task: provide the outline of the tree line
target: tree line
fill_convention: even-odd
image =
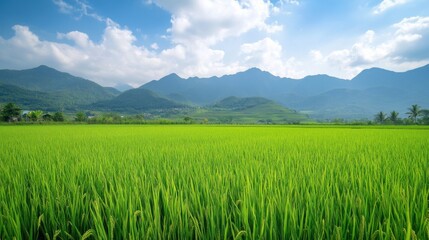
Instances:
[[[48,113],[40,110],[28,111],[23,113],[22,109],[14,103],[8,103],[3,106],[0,106],[0,120],[6,122],[62,122],[67,121],[63,112]],[[102,123],[151,123],[158,124],[191,123],[195,122],[191,118],[185,117],[183,121],[176,121],[169,119],[154,119],[150,120],[146,119],[144,115],[127,116],[123,116],[113,113],[104,113],[97,117],[89,113],[85,113],[81,111],[76,113],[73,117],[73,122]],[[429,124],[429,109],[422,109],[419,105],[415,104],[409,107],[407,112],[408,118],[401,119],[398,111],[392,111],[388,114],[382,111],[378,112],[374,117],[374,123],[379,124],[408,125],[417,124]],[[204,119],[200,122],[206,124],[208,120]]]
[[[130,124],[140,124],[144,123],[157,124],[169,124],[182,123],[167,119],[156,119],[150,120],[146,119],[144,115],[124,116],[114,113],[104,113],[97,116],[89,112],[84,112],[80,111],[66,118],[63,112],[56,112],[54,113],[44,112],[40,110],[28,111],[23,111],[19,106],[14,103],[8,103],[3,106],[0,106],[0,120],[4,122],[40,122],[38,123],[47,122],[74,122],[78,123],[101,124],[117,123]]]
[[[22,109],[17,105],[13,103],[8,103],[0,108],[0,116],[1,120],[7,122],[30,121],[34,122],[49,121],[61,122],[65,121],[64,113],[60,112],[56,112],[52,114],[38,110],[30,111],[23,113]]]
[[[374,117],[374,121],[379,124],[429,124],[429,110],[425,109],[422,109],[419,105],[415,104],[408,108],[408,112],[405,113],[408,115],[408,118],[402,119],[399,116],[399,112],[395,111],[391,111],[388,115],[382,111],[378,112]]]

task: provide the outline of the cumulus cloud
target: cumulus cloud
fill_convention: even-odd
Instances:
[[[17,25],[13,27],[15,35],[7,40],[0,37],[0,66],[8,68],[28,68],[43,64],[87,78],[107,86],[113,86],[119,83],[126,83],[136,86],[174,72],[184,77],[197,76],[203,77],[235,73],[251,67],[257,67],[277,75],[297,78],[302,77],[310,72],[317,73],[328,70],[347,77],[353,75],[363,68],[375,66],[385,67],[395,65],[415,67],[416,63],[429,62],[429,17],[412,17],[403,19],[383,32],[368,30],[348,47],[327,50],[322,48],[324,53],[315,46],[313,50],[306,50],[300,59],[287,56],[287,45],[282,45],[272,33],[282,31],[283,25],[271,21],[270,17],[280,5],[299,5],[300,1],[283,0],[273,4],[265,0],[209,0],[205,1],[193,0],[148,0],[145,4],[156,4],[171,13],[171,26],[165,33],[165,39],[172,44],[166,49],[154,42],[139,44],[135,35],[132,31],[107,18],[99,17],[90,6],[81,0],[53,0],[61,12],[75,16],[88,16],[104,22],[106,26],[100,41],[95,42],[85,33],[78,31],[57,34],[58,41],[48,41],[41,39],[26,26]],[[247,41],[245,36],[260,37],[258,41]],[[231,52],[224,50],[229,48],[238,49]],[[233,42],[233,47],[229,46],[229,41]]]
[[[93,80],[103,85],[108,85],[112,86],[122,82],[137,86],[170,73],[175,72],[184,77],[193,76],[198,76],[202,77],[234,73],[243,70],[248,67],[259,66],[283,76],[286,71],[284,65],[288,62],[281,59],[282,46],[268,37],[252,45],[246,45],[242,46],[244,59],[236,59],[225,62],[225,51],[218,48],[217,44],[229,38],[237,38],[252,30],[256,30],[265,34],[271,34],[282,30],[283,26],[276,22],[272,23],[267,23],[274,6],[269,1],[263,0],[212,0],[208,1],[190,0],[158,0],[146,1],[145,4],[156,4],[171,13],[171,27],[167,31],[166,39],[171,40],[172,47],[161,50],[157,43],[147,43],[147,47],[137,44],[136,38],[132,31],[123,27],[111,20],[98,15],[89,4],[81,0],[52,0],[58,7],[60,11],[78,18],[87,16],[106,23],[106,27],[100,42],[93,42],[86,33],[75,31],[57,34],[58,41],[43,41],[27,27],[19,25],[14,26],[15,35],[9,39],[0,39],[0,48],[5,49],[0,57],[0,64],[5,67],[18,68],[28,68],[44,64]]]
[[[328,60],[335,62],[336,64],[340,63],[352,66],[368,65],[378,61],[384,58],[390,54],[395,46],[391,42],[385,43],[378,45],[374,45],[373,43],[375,35],[375,31],[369,30],[361,37],[362,38],[349,49],[338,50],[333,52],[328,56]]]
[[[243,59],[243,65],[249,67],[257,67],[263,70],[268,71],[278,76],[299,77],[303,76],[303,72],[297,70],[302,64],[293,57],[286,59],[283,58],[283,47],[279,42],[267,37],[257,42],[242,44],[240,48],[240,52]]]
[[[396,33],[399,34],[407,34],[421,31],[429,28],[429,17],[425,17],[415,16],[417,17],[412,17],[406,18],[400,21],[400,22],[393,25],[397,30]]]
[[[92,45],[92,43],[89,39],[88,35],[84,33],[77,31],[73,31],[66,34],[62,33],[58,33],[57,36],[58,39],[67,39],[72,41],[79,47],[80,47],[84,48],[90,46],[88,45]]]
[[[340,66],[353,72],[360,69],[374,65],[384,65],[389,66],[413,62],[420,63],[423,61],[429,61],[429,41],[426,40],[429,38],[429,17],[411,17],[406,18],[391,26],[392,32],[379,36],[374,31],[370,30],[363,34],[360,38],[351,48],[335,50],[328,55],[323,59],[333,65]]]
[[[418,61],[425,60],[429,59],[429,17],[412,17],[404,19],[398,23],[392,26],[396,29],[394,42],[395,46],[393,57],[398,61],[404,62],[405,61]]]
[[[244,34],[252,30],[257,30],[265,34],[270,34],[282,31],[284,26],[276,22],[267,23],[273,10],[273,6],[269,1],[263,0],[210,0],[206,1],[194,0],[155,0],[150,1],[171,13],[171,27],[167,31],[173,44],[179,47],[181,55],[186,55],[186,59],[183,59],[181,72],[186,76],[206,76],[227,74],[235,72],[244,68],[237,62],[233,62],[225,63],[224,59],[226,54],[223,50],[216,48],[218,44],[229,38],[239,38]],[[165,50],[165,53],[171,53],[176,52],[176,48]]]
[[[93,42],[87,34],[77,31],[56,34],[60,42],[42,40],[26,26],[17,25],[13,27],[15,34],[9,39],[0,38],[0,48],[3,52],[0,56],[0,66],[8,68],[31,68],[41,64],[45,64],[67,72],[93,80],[104,86],[113,86],[120,82],[138,86],[150,80],[157,79],[170,73],[175,72],[185,77],[190,76],[204,76],[221,75],[236,72],[243,69],[236,63],[224,64],[224,51],[210,48],[204,44],[197,42],[191,46],[177,43],[173,47],[154,52],[158,45],[152,44],[147,48],[136,43],[136,38],[130,30],[122,27],[108,18],[102,39],[99,43]]]
[[[246,43],[241,45],[240,50],[244,57],[244,61],[247,65],[260,67],[260,68],[274,73],[274,71],[277,72],[283,68],[282,59],[282,47],[280,43],[271,39],[267,37],[259,41],[252,43]]]
[[[398,5],[404,4],[410,1],[411,0],[384,0],[374,8],[373,13],[376,14],[380,14],[384,12],[389,9]]]
[[[0,39],[0,47],[2,50],[0,57],[0,65],[12,68],[30,68],[42,64],[46,64],[59,69],[65,71],[94,80],[103,85],[114,85],[118,82],[124,82],[136,85],[141,84],[143,79],[148,80],[153,79],[161,74],[166,74],[171,70],[165,67],[175,61],[175,57],[163,58],[162,54],[159,56],[142,46],[137,46],[132,32],[119,26],[110,20],[109,20],[103,35],[102,41],[98,44],[91,41],[85,33],[75,31],[64,34],[58,34],[58,38],[70,40],[71,44],[39,40],[38,36],[31,32],[28,27],[17,25],[13,27],[15,34],[11,39]]]
[[[175,43],[186,44],[192,44],[195,42],[199,42],[208,46],[213,45],[229,37],[236,37],[253,29],[257,29],[271,33],[281,31],[282,27],[279,23],[269,24],[265,22],[270,17],[271,5],[270,1],[258,0],[241,0],[237,1],[223,0],[212,0],[208,1],[192,0],[153,0],[154,3],[170,12],[172,16],[171,22],[173,26],[169,30]]]

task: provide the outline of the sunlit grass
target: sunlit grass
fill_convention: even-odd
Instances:
[[[379,129],[373,128],[261,127],[183,126],[73,126],[0,126],[0,239],[35,239],[39,238],[84,239],[280,239],[429,239],[429,128],[405,128]]]

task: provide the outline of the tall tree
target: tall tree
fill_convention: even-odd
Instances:
[[[56,122],[63,122],[64,120],[64,116],[62,112],[55,112],[53,116],[53,120]]]
[[[15,104],[13,103],[9,103],[5,105],[1,111],[1,114],[0,114],[3,121],[9,121],[9,122],[19,118],[21,113],[21,108]]]
[[[388,117],[391,122],[396,123],[397,123],[399,119],[398,116],[399,118],[399,113],[395,111],[394,111],[390,112],[390,113],[389,117]]]
[[[415,124],[417,123],[417,119],[420,114],[421,110],[419,105],[415,104],[413,105],[409,108],[407,109],[410,111],[406,113],[410,116],[408,117],[411,118]]]
[[[87,119],[87,115],[86,117],[85,113],[81,112],[78,112],[77,114],[76,112],[75,121],[80,122],[82,122],[86,120]]]
[[[375,121],[382,124],[386,119],[386,114],[383,112],[381,111],[375,115]]]

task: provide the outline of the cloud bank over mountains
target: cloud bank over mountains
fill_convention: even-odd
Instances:
[[[0,37],[0,68],[30,68],[41,64],[45,64],[95,81],[106,86],[113,86],[119,83],[126,83],[136,86],[174,72],[183,77],[196,76],[203,77],[230,74],[252,67],[256,67],[282,77],[302,77],[318,71],[340,77],[351,78],[364,68],[375,66],[401,71],[429,63],[429,16],[407,16],[378,29],[369,28],[350,37],[344,35],[348,40],[342,45],[326,47],[322,41],[319,45],[291,45],[290,38],[300,38],[299,34],[292,36],[290,30],[297,20],[297,14],[305,10],[311,2],[292,0],[269,1],[261,0],[242,0],[238,1],[222,0],[201,1],[197,0],[160,0],[144,1],[142,5],[158,6],[169,13],[171,26],[162,32],[164,38],[169,42],[168,46],[153,42],[140,41],[140,33],[121,24],[120,20],[113,20],[99,13],[89,3],[81,1],[53,0],[59,11],[65,15],[77,19],[88,17],[105,24],[104,30],[99,41],[93,40],[88,34],[78,29],[68,32],[58,32],[56,39],[43,39],[28,26],[19,24],[12,26],[14,33],[11,38]],[[398,5],[405,5],[412,0],[384,0],[373,6],[367,6],[369,18],[378,18]],[[332,38],[342,38],[339,35]]]

